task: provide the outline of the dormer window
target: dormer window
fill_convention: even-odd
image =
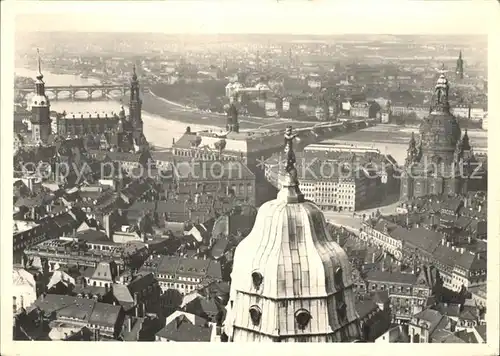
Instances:
[[[251,306],[249,311],[251,320],[252,320],[252,323],[256,326],[260,324],[260,322],[262,314],[261,310],[258,306],[254,305],[252,306]]]
[[[303,309],[299,309],[295,314],[295,319],[298,326],[302,330],[306,328],[312,318],[310,314],[307,310]]]
[[[256,271],[255,270],[252,274],[252,281],[255,288],[257,289],[261,286],[263,279],[263,278],[262,274]]]

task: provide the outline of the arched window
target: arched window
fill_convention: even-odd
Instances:
[[[309,323],[312,317],[308,311],[304,309],[299,309],[295,314],[295,319],[298,326],[302,330],[306,328],[306,327]]]
[[[251,320],[252,320],[252,323],[256,326],[260,324],[260,322],[262,314],[261,310],[258,306],[254,305],[252,306],[251,306],[249,311]]]
[[[335,271],[334,276],[334,284],[336,289],[338,290],[344,288],[343,277],[343,272],[342,268],[338,267]]]
[[[263,279],[263,278],[262,274],[256,271],[255,270],[252,274],[252,281],[255,288],[258,289],[262,283]]]

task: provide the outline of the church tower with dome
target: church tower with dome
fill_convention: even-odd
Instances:
[[[359,338],[360,334],[358,318],[355,309],[355,299],[351,274],[351,267],[345,252],[333,239],[326,227],[326,223],[323,213],[313,202],[305,200],[299,188],[292,144],[295,137],[290,127],[285,132],[285,150],[287,162],[281,176],[281,188],[276,199],[265,203],[259,210],[252,231],[236,248],[232,273],[230,295],[224,330],[230,342],[350,342]]]
[[[422,121],[419,130],[419,137],[417,141],[413,133],[408,147],[406,161],[401,176],[401,189],[400,200],[405,201],[417,197],[432,195],[448,195],[463,194],[467,192],[469,178],[475,168],[474,164],[479,162],[474,157],[467,133],[462,134],[458,121],[450,112],[449,95],[449,83],[443,68],[437,81],[432,99],[429,116]]]
[[[41,61],[39,52],[37,48],[38,56],[38,70],[39,72],[36,78],[35,85],[35,95],[32,97],[31,102],[32,114],[31,121],[32,141],[34,142],[47,143],[51,134],[50,104],[49,100],[45,92],[45,84],[43,80],[43,75],[41,71]]]

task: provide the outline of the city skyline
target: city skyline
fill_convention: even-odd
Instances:
[[[383,6],[354,1],[344,6],[332,1],[293,3],[259,1],[247,6],[246,2],[104,3],[51,2],[16,5],[14,38],[17,43],[8,60],[9,93],[3,99],[11,110],[2,151],[9,154],[3,187],[2,212],[9,255],[2,259],[2,267],[14,274],[1,284],[13,329],[13,340],[188,342],[181,345],[161,344],[166,352],[192,352],[189,342],[297,342],[296,351],[311,352],[299,343],[343,343],[340,350],[354,354],[361,350],[348,343],[447,343],[457,355],[490,352],[496,341],[498,281],[495,268],[498,239],[486,220],[497,213],[496,187],[487,184],[488,174],[496,174],[493,136],[497,125],[494,95],[496,66],[484,59],[496,56],[489,26],[493,11],[483,4],[472,22],[470,2],[383,2]],[[30,351],[28,344],[19,343],[22,354]],[[410,353],[419,349],[407,344],[403,351]]]

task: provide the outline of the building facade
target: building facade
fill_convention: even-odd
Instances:
[[[221,266],[219,262],[206,259],[201,259],[173,256],[160,255],[158,256],[151,256],[144,264],[140,271],[153,274],[158,281],[159,285],[163,292],[173,289],[177,290],[181,295],[185,295],[198,289],[205,283],[212,281],[222,281]]]

